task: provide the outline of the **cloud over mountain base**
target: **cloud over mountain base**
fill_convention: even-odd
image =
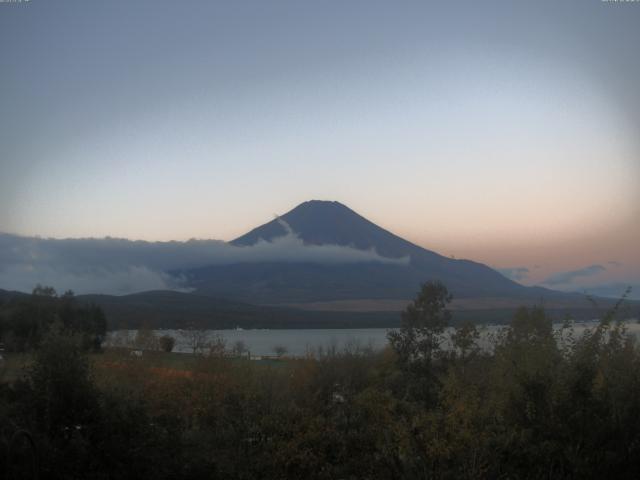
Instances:
[[[189,290],[184,277],[167,273],[173,270],[194,268],[212,265],[221,265],[252,262],[299,262],[329,264],[374,262],[406,265],[410,261],[408,257],[398,259],[382,257],[374,250],[360,250],[349,246],[329,245],[307,245],[290,229],[286,235],[276,238],[272,242],[260,241],[252,246],[236,246],[219,240],[191,240],[184,242],[150,242],[111,238],[95,239],[47,239],[0,234],[0,288],[30,292],[36,284],[51,285],[61,292],[70,289],[77,293],[125,294],[158,289]]]

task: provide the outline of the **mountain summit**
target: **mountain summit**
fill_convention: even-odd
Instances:
[[[287,233],[280,220],[286,222],[291,228],[306,244],[319,245],[328,244],[350,246],[360,249],[368,249],[375,248],[380,255],[388,257],[399,257],[406,256],[414,245],[376,225],[339,202],[329,201],[311,200],[301,204],[282,216],[250,231],[232,242],[237,245],[253,245],[260,239],[270,241]]]
[[[290,303],[362,299],[411,299],[421,284],[428,280],[441,280],[457,298],[530,296],[531,290],[508,279],[488,266],[468,260],[451,259],[416,245],[378,226],[339,202],[313,200],[301,204],[280,217],[254,229],[230,243],[240,246],[251,246],[262,240],[271,241],[288,233],[284,222],[305,244],[347,246],[365,250],[375,249],[380,256],[392,258],[410,258],[409,264],[384,264],[377,262],[331,265],[282,262],[261,262],[207,267],[188,272],[192,283],[198,293],[222,295],[254,303]]]

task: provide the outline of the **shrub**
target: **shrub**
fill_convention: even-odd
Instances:
[[[175,338],[169,335],[164,335],[159,338],[159,343],[161,350],[168,353],[172,351],[174,347],[176,342]]]

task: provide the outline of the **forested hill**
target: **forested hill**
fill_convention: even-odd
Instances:
[[[253,328],[358,328],[397,327],[400,322],[400,311],[314,311],[290,308],[255,305],[189,293],[170,291],[151,291],[142,293],[121,296],[103,295],[80,295],[75,297],[76,303],[97,305],[104,311],[108,329],[137,328],[143,325],[153,328],[182,328],[189,326],[214,329]],[[502,324],[509,321],[515,311],[514,307],[504,308],[453,310],[453,323],[465,322]],[[583,320],[597,318],[600,312],[585,301],[582,308],[549,308],[548,313],[558,321],[569,315],[576,319]],[[0,290],[0,315],[7,316],[18,302],[28,301],[31,295]],[[629,303],[630,316],[638,316],[640,309],[636,303]]]
[[[399,315],[394,312],[336,312],[332,314],[299,310],[291,308],[280,308],[254,305],[194,294],[170,291],[152,291],[143,293],[121,296],[97,295],[80,295],[79,300],[95,303],[103,309],[107,317],[110,328],[136,328],[144,324],[155,328],[183,328],[190,325],[211,329],[250,328],[357,328],[394,326],[399,323]]]

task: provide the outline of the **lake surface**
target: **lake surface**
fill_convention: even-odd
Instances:
[[[206,330],[206,336],[209,341],[215,340],[219,335],[225,342],[228,349],[232,349],[236,342],[242,341],[252,356],[275,356],[275,348],[282,345],[286,350],[288,356],[302,356],[320,350],[335,349],[339,351],[348,348],[371,348],[375,350],[381,350],[387,343],[386,333],[392,329],[380,328],[369,328],[367,329],[261,329],[239,330]],[[187,337],[182,330],[155,330],[156,335],[170,335],[176,339],[175,352],[191,352]],[[132,341],[136,335],[136,330],[120,330],[109,333],[106,343],[110,345],[122,344],[126,341]],[[480,345],[486,347],[489,343],[488,338],[505,326],[488,325],[480,327],[481,333]],[[593,328],[598,324],[594,322],[575,323],[575,336],[581,335],[586,328]],[[627,331],[640,339],[640,325],[636,320],[627,322]],[[561,328],[559,323],[556,328]]]

